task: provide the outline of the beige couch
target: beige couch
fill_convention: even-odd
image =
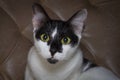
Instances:
[[[27,57],[28,52],[30,47],[33,45],[32,32],[32,24],[31,20],[32,16],[32,9],[31,7],[34,2],[39,2],[37,3],[43,4],[42,5],[48,13],[51,18],[53,19],[57,19],[66,20],[73,14],[78,10],[79,10],[83,8],[87,8],[88,12],[88,17],[86,21],[86,26],[85,30],[83,34],[83,38],[80,47],[83,49],[85,57],[91,60],[99,65],[106,67],[111,70],[118,76],[120,77],[120,0],[0,0],[0,80],[23,80],[24,78],[24,73]]]

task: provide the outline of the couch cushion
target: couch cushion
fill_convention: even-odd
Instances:
[[[25,66],[27,57],[28,51],[31,45],[31,42],[21,35],[19,30],[17,26],[10,16],[1,8],[0,9],[0,38],[1,36],[0,41],[0,80],[22,80],[23,78]]]
[[[120,24],[119,21],[120,17],[114,17],[118,15],[112,14],[106,10],[105,11],[105,7],[104,9],[97,9],[92,10],[88,9],[89,13],[88,18],[86,24],[86,28],[84,34],[83,40],[82,41],[88,48],[90,52],[93,56],[95,60],[95,62],[99,65],[105,66],[112,70],[113,72],[119,76],[120,76],[120,68],[119,70],[120,64],[119,66],[120,62],[119,60],[120,54],[119,54],[120,52],[120,44],[119,46],[120,42],[120,35],[119,37],[120,31],[119,32],[120,28],[120,26],[119,28]]]
[[[120,0],[101,0],[101,3],[100,0],[96,0],[97,3],[96,6],[92,7],[88,7],[89,15],[88,13],[88,18],[86,26],[86,29],[84,33],[89,35],[87,38],[87,36],[83,38],[87,46],[89,46],[89,49],[94,56],[96,63],[98,63],[100,65],[108,67],[110,69],[116,74],[120,77],[120,68],[119,70],[120,64],[120,58],[119,60],[120,54],[120,35],[119,37],[120,31],[120,22],[119,24],[120,18]],[[93,0],[94,3],[95,0]]]
[[[20,30],[21,31],[25,29],[23,28],[26,28],[31,22],[32,13],[32,9],[30,8],[32,8],[32,4],[35,2],[39,2],[39,0],[11,0],[13,1],[9,0],[0,0],[0,4],[3,9],[8,13],[10,14],[10,17],[11,15],[14,21],[15,21],[18,26]]]

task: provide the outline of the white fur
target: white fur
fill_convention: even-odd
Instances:
[[[73,55],[73,51],[77,50],[75,49],[77,48],[71,48],[70,45],[63,45],[63,52],[61,53],[57,52],[54,56],[54,58],[60,60],[58,61],[69,60]]]
[[[41,41],[33,40],[36,42],[34,44],[39,52],[39,56],[40,55],[44,58],[46,59],[51,57],[51,54],[49,50],[50,48],[50,46],[47,46],[47,43]]]
[[[87,70],[89,71],[83,72],[82,73],[83,69],[82,66],[83,58],[81,50],[77,48],[77,46],[74,48],[72,48],[68,45],[64,45],[63,48],[64,48],[63,53],[57,53],[54,55],[54,59],[55,58],[59,60],[59,62],[55,64],[49,64],[51,63],[47,62],[47,58],[50,58],[51,56],[49,50],[49,46],[47,46],[47,44],[41,41],[36,41],[35,39],[35,46],[32,47],[29,53],[28,58],[28,63],[26,69],[26,73],[25,80],[119,80],[113,73],[106,69],[101,67],[98,67]]]
[[[27,73],[26,80],[28,80],[27,78],[30,76],[27,72],[30,70],[32,73],[31,77],[32,76],[33,76],[37,79],[35,80],[70,80],[66,78],[68,78],[75,72],[77,72],[79,68],[82,63],[82,55],[78,53],[80,52],[78,51],[76,52],[76,56],[75,54],[68,62],[68,60],[66,61],[62,61],[54,65],[55,64],[51,64],[49,63],[40,55],[39,54],[35,47],[32,47],[32,48],[29,54],[28,59],[29,62],[28,65],[26,72]]]
[[[57,30],[56,27],[52,34],[53,39],[57,33]]]
[[[29,53],[28,59],[28,63],[26,71],[26,76],[25,80],[119,80],[113,73],[108,70],[104,68],[100,67],[93,68],[87,71],[82,73],[81,71],[83,70],[81,70],[82,64],[82,54],[80,50],[77,50],[75,54],[74,52],[75,56],[74,54],[69,60],[58,62],[60,63],[54,64],[50,64],[39,54],[40,52],[35,48],[37,47],[32,47]]]

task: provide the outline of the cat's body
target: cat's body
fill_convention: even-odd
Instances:
[[[81,55],[82,57],[81,53],[80,55],[81,51],[78,51],[78,52],[70,61],[62,62],[58,64],[55,65],[51,64],[50,64],[46,61],[42,60],[42,59],[39,55],[35,47],[32,47],[30,51],[28,61],[29,59],[29,64],[27,65],[26,74],[26,79],[24,80],[119,80],[114,74],[107,70],[101,67],[95,67],[87,70],[87,68],[85,72],[84,68],[86,67],[82,65],[82,60],[83,62]]]
[[[50,64],[39,56],[38,55],[35,49],[35,47],[33,47],[30,52],[29,56],[30,60],[29,59],[30,63],[29,64],[31,65],[33,72],[32,74],[34,74],[29,76],[34,76],[35,78],[35,80],[78,80],[79,75],[80,77],[80,71],[81,73],[80,67],[82,63],[82,60],[81,60],[79,52],[69,61],[60,62],[60,63],[53,65],[55,64]],[[25,79],[28,80],[34,80],[32,79]]]
[[[28,63],[26,69],[26,71],[25,80],[118,80],[118,79],[113,73],[106,69],[101,67],[92,67],[90,62],[84,63],[82,52],[79,47],[80,39],[81,39],[81,35],[84,23],[84,19],[85,20],[87,16],[87,12],[85,9],[78,12],[71,18],[67,21],[51,20],[47,15],[44,10],[39,4],[35,4],[33,7],[33,11],[34,15],[33,19],[34,35],[34,45],[31,49],[28,56]]]

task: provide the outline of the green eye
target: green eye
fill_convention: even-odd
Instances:
[[[69,37],[64,37],[63,39],[62,37],[61,43],[65,45],[70,44],[71,40]]]
[[[46,34],[45,33],[40,35],[40,39],[44,42],[48,42],[50,39],[50,37]]]

